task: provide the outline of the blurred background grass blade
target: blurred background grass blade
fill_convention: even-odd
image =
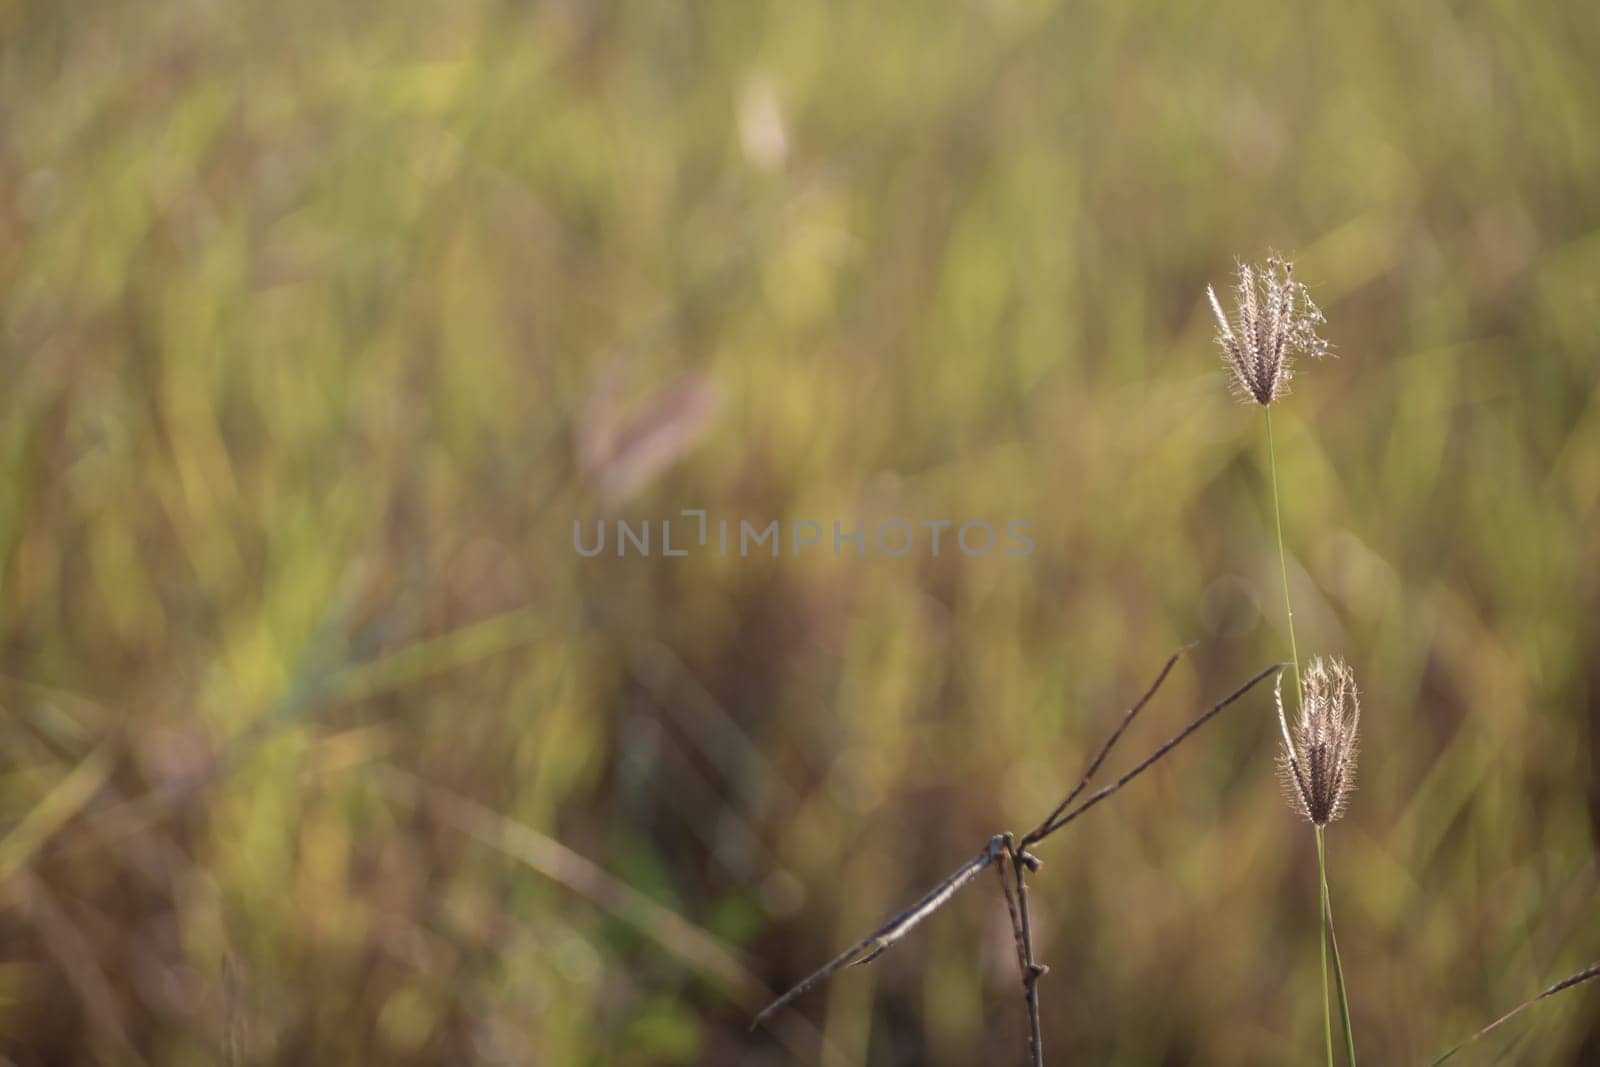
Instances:
[[[103,743],[68,772],[57,785],[0,838],[0,883],[7,881],[21,869],[44,843],[87,805],[107,779],[114,765],[109,745]]]
[[[1595,359],[1600,286],[1600,23],[1588,4],[1163,5],[994,0],[940,6],[602,2],[57,4],[0,2],[0,919],[0,1058],[34,1062],[724,1064],[815,1062],[822,1032],[838,1062],[968,1064],[1026,1046],[1004,902],[968,892],[879,961],[796,1003],[789,1034],[748,1034],[745,984],[784,988],[1000,831],[1044,810],[1173,646],[1202,642],[1165,683],[1163,707],[1195,707],[1284,653],[1261,416],[1229,401],[1204,288],[1278,249],[1323,308],[1337,359],[1304,362],[1273,414],[1299,648],[1348,659],[1363,682],[1361,795],[1337,833],[1339,944],[1364,1063],[1421,1063],[1600,949],[1600,364]],[[1249,699],[1074,830],[1029,891],[1038,957],[1051,964],[1042,1044],[1064,1062],[1266,1064],[1318,1040],[1315,847],[1276,798],[1272,709]],[[741,964],[686,954],[384,786],[380,765],[445,791],[485,819],[561,845]],[[1600,1002],[1585,985],[1520,1016],[1514,1056],[1545,1064],[1600,1058]],[[1028,522],[1031,555],[932,553],[925,521]],[[818,523],[816,547],[738,555],[739,522]],[[650,528],[654,552],[579,556],[572,533]],[[872,531],[899,520],[920,537],[902,558],[876,551]],[[1121,744],[1148,752],[1171,724],[1152,709]]]

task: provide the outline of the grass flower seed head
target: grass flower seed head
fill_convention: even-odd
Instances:
[[[1295,806],[1314,824],[1321,826],[1339,818],[1353,785],[1360,712],[1357,689],[1351,669],[1341,659],[1312,660],[1303,678],[1303,703],[1292,730],[1283,707],[1281,677],[1278,686],[1277,703],[1285,750],[1283,755],[1285,786]]]
[[[1327,354],[1330,346],[1316,331],[1325,320],[1303,284],[1293,278],[1293,263],[1272,255],[1263,266],[1238,265],[1236,321],[1229,321],[1213,288],[1208,286],[1207,296],[1218,325],[1217,337],[1240,398],[1267,406],[1287,391],[1293,355],[1306,355],[1319,358]]]

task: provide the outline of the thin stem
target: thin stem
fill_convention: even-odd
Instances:
[[[1349,1067],[1356,1067],[1356,1057],[1351,1016],[1348,1001],[1347,990],[1331,907],[1331,895],[1327,883],[1324,837],[1324,828],[1319,825],[1316,829],[1319,864],[1320,901],[1325,934],[1323,954],[1324,970],[1324,999],[1326,1004],[1326,970],[1327,948],[1331,945],[1334,968],[1335,990],[1340,1012],[1340,1017],[1346,1057]]]
[[[1346,984],[1343,971],[1342,960],[1336,933],[1336,926],[1331,911],[1331,899],[1324,879],[1323,894],[1328,931],[1328,939],[1331,947],[1334,966],[1335,989],[1340,1009],[1341,1024],[1345,1043],[1346,1059],[1350,1067],[1355,1067],[1356,1061],[1351,1014],[1349,1008]]]
[[[1043,1067],[1042,1038],[1037,981],[1049,968],[1036,963],[1032,941],[1032,931],[1024,869],[1037,870],[1040,864],[1037,858],[1015,846],[1013,835],[1008,832],[1002,835],[1006,858],[1014,875],[1015,891],[1007,878],[1006,863],[996,862],[995,868],[999,876],[1012,928],[1029,1021],[1030,1035],[1030,1061],[1033,1067]]]
[[[1297,696],[1297,707],[1304,709],[1304,698],[1288,575],[1270,404],[1264,408],[1267,434],[1275,524],[1281,579]],[[1331,1009],[1328,985],[1328,946],[1331,933],[1331,908],[1327,885],[1323,826],[1319,825],[1315,827],[1319,867],[1319,943],[1326,1060],[1329,1067],[1334,1065]],[[1341,964],[1335,948],[1335,963],[1337,970],[1338,995],[1343,1025],[1347,1058],[1351,1067],[1355,1065],[1354,1045]]]
[[[1572,987],[1600,976],[1600,961],[1585,969],[1553,985],[1542,992],[1520,1004],[1453,1047],[1431,1062],[1429,1067],[1436,1067],[1451,1058],[1464,1047],[1479,1040],[1539,1001]]]
[[[1327,946],[1327,898],[1323,826],[1314,826],[1319,865],[1319,909],[1320,931],[1322,1005],[1324,1010],[1324,1026],[1327,1063],[1330,1067],[1334,1065],[1331,1014],[1329,1000]]]
[[[1269,451],[1269,457],[1279,559],[1287,622],[1297,695],[1297,706],[1302,706],[1304,701],[1287,570],[1283,533],[1282,512],[1280,501],[1270,406],[1266,406],[1265,412]]]
[[[1038,863],[1030,854],[1013,850],[1010,857],[1015,877],[1016,894],[1022,934],[1023,960],[1024,965],[1023,980],[1030,1027],[1030,1054],[1033,1067],[1043,1067],[1042,1033],[1037,982],[1049,969],[1036,962],[1032,940],[1032,931],[1027,888],[1024,871],[1029,865]]]

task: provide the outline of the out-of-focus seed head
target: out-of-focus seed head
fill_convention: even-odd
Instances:
[[[1312,660],[1303,678],[1303,704],[1292,730],[1283,707],[1281,674],[1278,682],[1277,704],[1284,744],[1283,763],[1286,791],[1293,803],[1307,819],[1320,827],[1340,817],[1353,784],[1360,712],[1357,689],[1351,669],[1341,659]]]
[[[1304,285],[1293,278],[1293,263],[1272,255],[1262,267],[1241,263],[1238,268],[1236,321],[1230,322],[1213,288],[1208,286],[1207,296],[1218,325],[1217,338],[1240,399],[1266,405],[1285,393],[1292,374],[1292,356],[1304,354],[1318,359],[1330,351],[1328,343],[1318,335],[1317,328],[1326,321]]]

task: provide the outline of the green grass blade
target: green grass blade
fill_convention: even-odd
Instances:
[[[1356,1057],[1351,1018],[1347,996],[1347,989],[1342,966],[1342,959],[1338,945],[1331,909],[1331,904],[1326,882],[1324,865],[1322,890],[1327,934],[1333,953],[1335,983],[1345,1044],[1346,1060],[1350,1067],[1356,1067]]]
[[[1320,825],[1314,828],[1319,860],[1319,945],[1321,965],[1321,1004],[1323,1009],[1326,1061],[1329,1067],[1334,1065],[1331,1017],[1328,992],[1328,952],[1329,910],[1327,906],[1323,829]]]

